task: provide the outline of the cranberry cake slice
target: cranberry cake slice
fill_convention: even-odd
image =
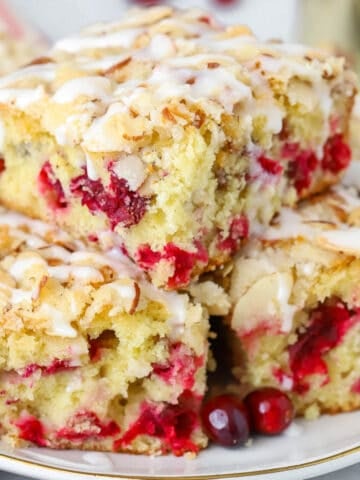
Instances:
[[[237,258],[232,275],[230,293],[233,306],[230,322],[233,332],[231,339],[235,365],[234,372],[245,392],[265,386],[277,387],[287,392],[294,402],[297,413],[312,418],[323,412],[333,413],[355,409],[360,407],[360,211],[360,199],[356,190],[340,188],[307,201],[296,210],[284,209],[260,241],[251,241],[243,255]]]
[[[14,445],[34,444],[41,447],[86,449],[131,452],[149,454],[172,453],[176,455],[195,453],[208,443],[201,429],[198,414],[205,387],[207,352],[208,319],[206,311],[186,294],[160,291],[146,280],[117,249],[102,253],[87,248],[79,241],[74,241],[66,234],[44,223],[1,209],[0,214],[0,307],[2,311],[0,343],[0,437]]]
[[[0,200],[8,207],[38,218],[55,221],[74,235],[103,245],[115,244],[150,275],[154,284],[171,289],[183,288],[201,273],[224,263],[238,248],[244,239],[270,221],[282,204],[291,204],[336,182],[350,160],[347,132],[355,91],[355,77],[343,60],[303,46],[260,42],[243,26],[222,27],[208,14],[198,10],[178,11],[164,6],[128,12],[122,21],[92,26],[78,35],[60,40],[47,55],[0,81],[0,116],[2,123],[1,147],[4,163],[0,179]]]

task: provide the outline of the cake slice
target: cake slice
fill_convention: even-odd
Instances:
[[[0,306],[1,310],[0,359],[0,438],[17,446],[29,443],[40,447],[85,449],[155,454],[172,452],[176,455],[195,453],[207,443],[199,422],[198,412],[205,389],[205,376],[207,357],[208,320],[206,311],[185,294],[160,291],[150,284],[118,250],[103,253],[87,248],[79,241],[74,241],[66,234],[44,223],[1,209],[0,214]]]
[[[237,258],[232,275],[230,292],[233,309],[230,321],[233,332],[231,336],[235,365],[234,372],[245,391],[265,386],[275,386],[287,392],[293,400],[297,413],[312,418],[323,412],[332,413],[360,408],[360,199],[356,190],[339,188],[306,202],[296,210],[284,209],[261,240],[250,242],[243,255]]]
[[[0,116],[2,123],[1,148],[3,159],[0,180],[0,201],[10,208],[44,220],[55,221],[74,235],[104,246],[116,245],[150,275],[154,284],[171,289],[183,288],[201,273],[224,263],[238,248],[246,237],[268,223],[283,203],[289,205],[336,182],[350,161],[351,154],[347,138],[348,124],[356,88],[356,79],[343,60],[304,46],[260,42],[243,26],[222,27],[208,14],[198,10],[178,11],[166,6],[128,12],[122,21],[92,26],[78,35],[60,40],[47,55],[0,81]]]

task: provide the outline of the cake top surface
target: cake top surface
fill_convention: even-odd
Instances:
[[[233,305],[232,326],[244,333],[256,328],[267,315],[280,319],[281,331],[290,333],[295,313],[310,305],[313,309],[318,302],[337,295],[342,298],[350,305],[354,302],[353,287],[359,271],[360,245],[360,200],[359,191],[352,187],[338,186],[327,192],[302,203],[297,209],[284,208],[274,220],[273,225],[264,232],[261,241],[255,240],[249,243],[245,250],[237,257],[231,276],[229,295]]]
[[[148,302],[152,301],[163,305],[167,311],[170,336],[175,340],[181,337],[184,327],[188,308],[190,304],[188,296],[184,294],[159,290],[149,283],[138,269],[117,249],[113,248],[103,253],[84,245],[81,241],[74,240],[66,233],[46,223],[0,208],[0,308],[4,308],[4,315],[0,322],[3,328],[15,329],[19,322],[39,321],[43,319],[51,323],[47,333],[54,336],[75,337],[77,333],[71,323],[75,321],[86,321],[86,313],[82,311],[85,298],[89,298],[93,315],[100,311],[107,304],[111,310],[110,317],[122,311],[132,314],[144,308]],[[201,308],[195,315],[201,313]]]
[[[329,93],[339,81],[343,83],[343,74],[347,68],[343,59],[329,56],[324,52],[299,45],[290,45],[274,42],[259,42],[246,26],[221,26],[208,14],[196,9],[182,11],[163,6],[129,11],[122,21],[88,27],[78,35],[59,40],[47,56],[36,59],[28,66],[0,80],[0,103],[9,105],[40,120],[42,128],[54,135],[60,144],[81,145],[90,152],[130,151],[146,137],[151,137],[156,130],[172,131],[172,136],[181,136],[181,129],[188,124],[199,126],[207,116],[220,122],[224,114],[232,114],[240,111],[250,119],[258,114],[266,116],[268,129],[276,133],[280,132],[284,114],[274,101],[274,84],[286,86],[291,78],[299,78],[314,88],[316,96],[293,91],[294,101],[302,95],[303,101],[319,103],[325,114],[330,111]]]
[[[297,209],[283,208],[274,220],[272,225],[263,232],[262,241],[265,245],[272,246],[279,242],[285,244],[294,240],[304,240],[330,251],[360,257],[360,199],[359,192],[355,187],[340,185],[325,193],[315,196],[309,200],[303,201]],[[250,246],[249,251],[254,247]]]

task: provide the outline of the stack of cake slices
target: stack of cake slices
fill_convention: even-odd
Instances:
[[[356,90],[356,78],[343,60],[304,46],[261,42],[244,26],[223,27],[201,10],[178,11],[164,6],[129,12],[122,21],[92,26],[75,36],[58,41],[46,55],[0,80],[1,163],[0,186],[0,323],[0,405],[2,438],[16,445],[28,443],[46,447],[123,451],[150,454],[196,452],[208,444],[198,415],[206,388],[206,369],[208,361],[209,313],[222,316],[223,325],[231,324],[235,372],[245,392],[263,385],[275,385],[289,392],[298,413],[344,410],[360,406],[360,290],[360,267],[357,224],[360,199],[349,190],[326,190],[338,183],[351,159],[347,133]]]

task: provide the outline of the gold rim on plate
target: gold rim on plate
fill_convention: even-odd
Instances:
[[[253,476],[267,475],[292,471],[315,466],[340,459],[356,453],[360,453],[360,444],[359,446],[315,460],[304,462],[299,464],[280,467],[276,467],[253,471],[218,474],[203,475],[197,476],[188,476],[184,477],[174,476],[170,477],[160,476],[155,477],[151,476],[141,476],[125,475],[110,473],[84,472],[61,467],[57,467],[43,464],[39,462],[27,460],[2,453],[0,453],[0,459],[3,458],[12,462],[55,472],[74,474],[85,478],[90,476],[100,478],[111,478],[123,480],[215,480],[231,478],[241,478]]]

